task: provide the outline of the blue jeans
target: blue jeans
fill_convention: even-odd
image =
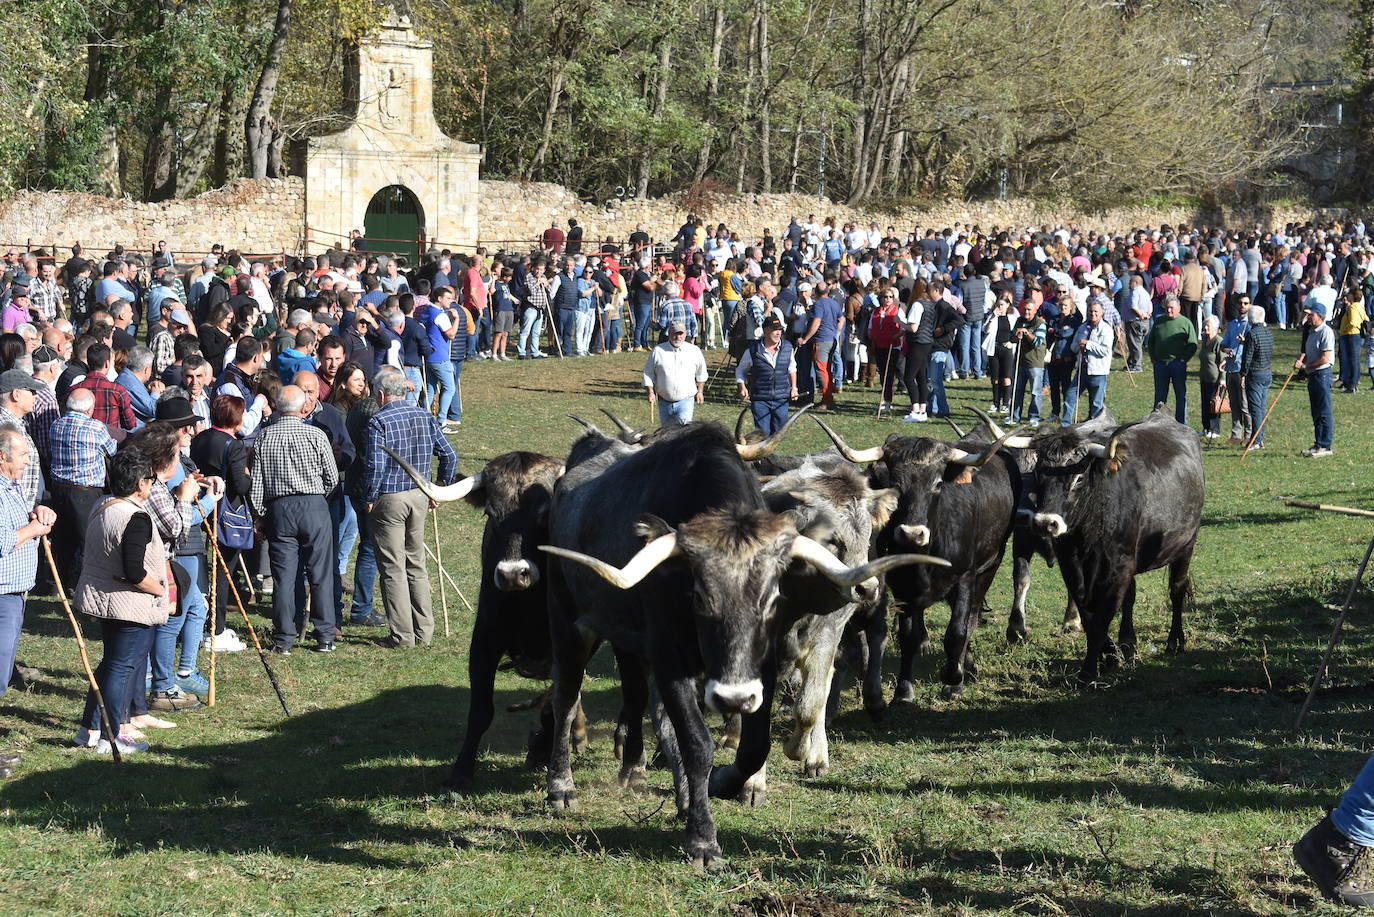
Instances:
[[[532,356],[539,352],[539,339],[543,324],[543,317],[541,311],[532,307],[527,307],[523,310],[520,330],[517,345],[517,352],[519,356],[526,357]]]
[[[446,360],[442,362],[426,362],[427,379],[426,394],[426,404],[433,404],[437,393],[438,403],[437,416],[442,419],[447,417],[456,389],[456,383],[452,362]]]
[[[572,357],[576,352],[577,311],[569,309],[560,309],[557,313],[558,331],[561,342],[561,356],[566,357]]]
[[[635,325],[634,332],[634,347],[648,349],[654,345],[650,341],[649,328],[651,309],[651,303],[637,303],[631,306]]]
[[[959,355],[959,366],[966,374],[970,374],[979,379],[985,375],[986,357],[982,347],[982,324],[980,319],[965,323],[959,330],[958,335],[957,351]]]
[[[336,530],[338,534],[338,549],[337,553],[338,581],[342,584],[346,571],[348,558],[359,536],[358,517],[350,499],[342,496],[331,501],[331,515],[336,517]],[[338,509],[334,509],[337,503]]]
[[[461,383],[460,378],[464,360],[452,360],[451,365],[453,372],[453,394],[447,415],[441,413],[439,417],[445,417],[449,420],[461,422],[462,416]]]
[[[1087,390],[1090,402],[1089,412],[1086,419],[1096,418],[1104,410],[1107,375],[1083,375],[1079,377],[1078,384],[1071,384],[1065,394],[1061,419],[1061,426],[1068,426],[1075,420],[1077,404],[1081,390]]]
[[[1251,422],[1255,429],[1254,438],[1256,445],[1264,445],[1264,431],[1261,422],[1266,412],[1268,391],[1272,383],[1272,373],[1268,371],[1252,371],[1246,376],[1245,387],[1246,404],[1250,413]]]
[[[936,349],[932,351],[929,358],[928,384],[929,388],[928,411],[932,414],[946,414],[951,412],[945,389],[945,375],[950,357],[950,352]]]
[[[756,427],[766,435],[771,435],[781,429],[788,419],[788,402],[784,400],[761,401],[757,400],[751,400],[750,407]]]
[[[1186,362],[1179,360],[1164,362],[1154,362],[1153,369],[1155,387],[1154,404],[1167,403],[1171,385],[1174,391],[1175,401],[1175,417],[1178,423],[1187,424]]]
[[[474,335],[469,336],[469,353],[480,352],[485,352],[491,349],[491,329],[490,308],[481,311],[476,322],[476,330]]]
[[[613,318],[606,322],[603,328],[603,351],[608,352],[618,349],[621,338],[621,323],[619,318]]]
[[[676,401],[667,401],[663,399],[658,399],[658,409],[661,426],[667,426],[670,420],[680,425],[685,425],[691,422],[693,418],[695,399],[695,395]]]
[[[183,613],[168,620],[156,628],[151,664],[153,678],[151,687],[155,691],[166,691],[173,686],[177,670],[194,672],[200,644],[203,638],[208,608],[203,590],[206,586],[205,555],[177,555],[175,560],[188,574],[189,586],[181,602]],[[179,635],[182,639],[182,650],[178,661],[177,642]]]
[[[1353,783],[1343,796],[1339,806],[1331,812],[1332,822],[1339,831],[1352,841],[1361,846],[1374,846],[1374,755],[1371,755]]]
[[[412,405],[418,405],[425,390],[423,370],[418,367],[404,367],[403,372],[407,380],[411,382],[414,387],[413,391],[407,393],[406,402]]]
[[[1023,418],[1029,421],[1037,422],[1041,420],[1042,399],[1045,371],[1044,367],[1035,367],[1021,366],[1017,371],[1018,380],[1014,407],[1011,419],[1015,424],[1021,422]],[[1029,416],[1022,414],[1027,388],[1031,389],[1031,402]]]
[[[5,694],[15,662],[24,612],[24,596],[20,594],[2,594],[0,598],[0,672],[4,673],[0,680],[0,695]]]
[[[1343,334],[1338,337],[1338,342],[1340,362],[1340,382],[1343,387],[1350,388],[1358,388],[1360,379],[1360,355],[1363,338],[1358,334]]]
[[[361,497],[349,497],[349,502],[357,520],[358,550],[355,566],[353,595],[351,606],[351,617],[364,617],[373,611],[373,594],[378,572],[375,549],[371,534],[366,504]]]
[[[1314,445],[1327,449],[1331,448],[1333,437],[1333,420],[1331,396],[1332,380],[1332,373],[1329,366],[1308,374],[1308,387],[1309,399],[1314,428]]]
[[[103,644],[103,658],[94,673],[104,698],[115,734],[104,732],[105,738],[113,742],[120,723],[133,713],[141,713],[147,706],[141,697],[143,690],[143,678],[156,633],[156,628],[115,619],[99,619]],[[93,690],[88,692],[81,725],[91,732],[103,730],[97,699]]]

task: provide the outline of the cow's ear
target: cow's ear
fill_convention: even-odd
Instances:
[[[647,542],[659,537],[672,533],[673,529],[663,520],[655,515],[646,513],[640,516],[635,525],[634,529],[636,536]]]
[[[895,510],[899,499],[899,491],[895,488],[887,488],[871,492],[869,499],[869,510],[873,525],[879,527],[884,526]]]
[[[792,490],[788,492],[788,496],[799,504],[804,505],[811,505],[819,501],[818,495],[813,492],[805,490]]]

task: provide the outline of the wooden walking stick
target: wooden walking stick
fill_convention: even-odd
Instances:
[[[244,621],[247,631],[251,637],[260,659],[281,706],[286,716],[292,716],[276,676],[267,658],[267,654],[262,645],[243,604],[236,586],[233,582],[231,574],[221,555],[217,554],[218,569],[224,571],[227,584]]]
[[[245,578],[245,582],[250,594],[250,602],[256,604],[257,600],[256,590],[253,584],[253,578],[248,569],[242,551],[238,555],[239,564]]]
[[[1250,440],[1246,445],[1241,456],[1241,462],[1248,455],[1261,433],[1268,418],[1276,407],[1278,402],[1298,370],[1294,368],[1289,374],[1278,394],[1268,408],[1261,422],[1255,427]]]
[[[81,629],[70,604],[52,553],[48,537],[44,535],[40,537],[52,577],[67,616],[72,627],[88,682],[95,695],[104,731],[109,735],[117,737],[111,743],[111,752],[114,762],[122,762],[122,755],[118,745],[118,725],[110,714],[101,689],[96,679],[89,659]]]
[[[1374,537],[1369,543],[1349,589],[1344,603],[1332,631],[1325,651],[1294,725],[1295,732],[1301,731],[1320,684],[1328,671],[1331,657],[1339,642],[1343,626],[1374,550]],[[1374,512],[1339,506],[1306,503],[1295,501],[1284,501],[1288,505],[1303,508],[1321,510],[1365,517],[1374,516]]]
[[[208,687],[206,698],[206,707],[214,707],[216,703],[216,678],[217,660],[216,643],[214,630],[216,621],[216,587],[218,575],[215,560],[218,556],[217,543],[217,513],[218,501],[211,508],[210,522],[206,530],[207,536],[207,557],[210,569],[209,584],[210,656]]]
[[[438,567],[442,580],[447,581],[449,587],[453,588],[462,602],[470,613],[474,612],[473,606],[466,598],[461,589],[444,567],[440,564],[438,558],[426,543],[425,549],[428,556],[435,562]]]
[[[433,519],[435,536],[435,555],[436,565],[440,573],[439,579],[440,583],[441,599],[444,619],[445,637],[450,636],[449,623],[449,617],[445,584],[444,583],[442,555],[442,542],[440,538],[437,508],[431,507],[431,514]]]

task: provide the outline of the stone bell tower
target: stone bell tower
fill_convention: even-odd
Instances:
[[[481,154],[479,146],[451,139],[441,131],[434,116],[432,44],[417,38],[409,17],[391,11],[371,36],[362,39],[346,60],[345,97],[350,124],[339,132],[309,138],[305,148],[306,216],[311,253],[335,246],[346,247],[349,230],[364,230],[370,252],[392,251],[412,258],[430,243],[461,251],[475,246],[478,230],[478,170]]]

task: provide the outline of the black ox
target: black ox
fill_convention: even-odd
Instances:
[[[470,699],[463,741],[445,787],[462,792],[471,789],[480,742],[494,719],[494,681],[504,656],[522,676],[547,680],[550,662],[547,616],[546,580],[540,569],[545,559],[536,548],[547,540],[548,518],[554,487],[563,470],[563,462],[540,454],[518,451],[495,456],[478,473],[448,486],[436,486],[407,463],[387,450],[433,502],[466,501],[486,514],[480,557],[480,590],[468,658]],[[547,732],[531,741],[530,763],[546,763]],[[586,740],[579,720],[576,738],[579,745]]]
[[[626,732],[620,780],[628,783],[643,766],[642,719],[647,700],[646,664],[652,670],[666,716],[660,724],[660,747],[673,765],[679,811],[686,814],[686,853],[692,862],[708,866],[721,855],[708,796],[735,796],[766,759],[780,617],[776,611],[782,577],[795,565],[811,565],[847,597],[883,571],[924,559],[907,555],[849,568],[819,542],[798,533],[794,515],[769,511],[757,481],[743,460],[763,457],[757,447],[737,446],[720,425],[697,423],[637,448],[589,434],[575,444],[554,494],[548,551],[561,559],[549,565],[549,617],[553,656],[554,743],[548,772],[547,801],[556,808],[574,807],[576,791],[570,768],[569,733],[585,664],[599,638],[612,643],[620,666]],[[743,737],[736,763],[711,770],[713,745],[701,704],[718,712],[743,714]]]
[[[1086,619],[1087,651],[1078,677],[1085,682],[1097,681],[1101,659],[1115,654],[1107,632],[1112,618],[1121,613],[1117,647],[1126,663],[1134,658],[1136,640],[1133,617],[1137,574],[1168,566],[1172,618],[1166,649],[1175,655],[1184,649],[1183,609],[1190,587],[1190,565],[1200,529],[1205,484],[1201,451],[1196,433],[1173,419],[1167,408],[1158,407],[1141,421],[1105,430],[1064,429],[1043,433],[1024,443],[1036,451],[1035,511],[1026,520],[1033,531],[1052,540],[1066,588]]]
[[[914,698],[914,660],[930,645],[923,612],[943,599],[952,609],[944,640],[946,659],[942,675],[946,698],[960,694],[966,677],[977,675],[970,642],[988,589],[1000,565],[1020,496],[1021,476],[1014,458],[1000,449],[1017,430],[991,443],[963,440],[957,443],[919,437],[890,437],[882,446],[854,451],[836,432],[820,423],[842,454],[855,463],[873,463],[868,475],[873,488],[896,488],[899,494],[897,508],[876,538],[879,556],[918,550],[948,561],[948,567],[907,567],[888,573],[887,584],[899,607],[898,632],[901,657],[895,701],[908,702]],[[866,670],[863,694],[865,708],[875,715],[886,706],[881,693],[881,664],[887,629],[885,596],[860,624]]]

